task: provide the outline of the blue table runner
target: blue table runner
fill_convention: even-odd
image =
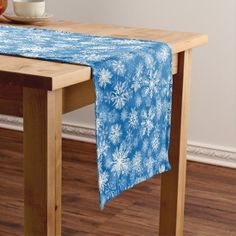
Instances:
[[[100,200],[100,207],[104,207],[105,203],[129,188],[155,175],[169,170],[168,151],[170,136],[172,87],[172,50],[167,44],[153,41],[98,36],[35,28],[5,26],[1,25],[0,30],[0,54],[21,56],[68,63],[73,63],[91,66],[96,96],[95,110],[96,114],[96,129],[97,159]]]

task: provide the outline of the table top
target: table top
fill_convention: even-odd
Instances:
[[[19,83],[24,86],[28,86],[42,89],[53,90],[65,87],[92,79],[91,78],[91,67],[77,65],[54,62],[50,62],[41,60],[10,56],[0,55],[0,81],[9,80],[12,82]],[[71,32],[76,32],[97,35],[141,39],[150,40],[169,43],[172,46],[173,54],[206,44],[208,40],[208,36],[204,34],[180,32],[169,31],[165,30],[151,29],[127,27],[110,25],[96,24],[90,24],[52,19],[45,24],[37,25],[23,25],[26,27],[35,27],[66,31]],[[0,17],[0,24],[14,25]]]

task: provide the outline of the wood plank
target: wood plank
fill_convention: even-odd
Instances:
[[[53,90],[73,85],[82,82],[86,81],[91,79],[91,68],[83,66],[78,65],[53,62],[39,60],[26,58],[8,56],[4,56],[0,55],[0,84],[4,84],[7,83],[13,85],[29,87],[49,90]],[[177,53],[173,57],[173,74],[177,74],[177,67],[178,63],[177,58]],[[1,85],[0,88],[1,91]]]
[[[60,223],[61,199],[60,195],[61,193],[61,127],[62,105],[62,91],[59,90],[51,92],[28,88],[24,88],[23,92],[24,110],[24,175],[25,179],[24,183],[25,189],[25,193],[24,197],[25,201],[25,220],[25,236],[39,235],[52,236],[60,235],[61,221]]]
[[[76,85],[70,86],[66,88],[63,89],[63,113],[67,113],[75,110],[85,106],[91,104],[95,102],[95,96],[94,85],[92,79],[87,81]]]
[[[70,86],[65,87],[63,90],[63,113],[71,112],[84,106],[94,103],[95,99],[95,95],[93,82],[91,78],[91,71],[89,71],[87,75],[87,81],[77,84]],[[22,86],[24,82],[20,83],[20,81],[16,78],[13,80],[11,76],[10,79],[6,80],[0,78],[0,114],[10,115],[22,117],[23,116],[22,93]],[[177,55],[173,55],[173,74],[176,74],[178,69],[178,59]],[[28,60],[24,58],[26,65]],[[28,83],[28,87],[32,87],[30,83]],[[29,80],[32,81],[32,77],[29,77]],[[49,61],[47,65],[52,65]],[[48,87],[42,87],[45,89]],[[83,80],[85,78],[81,77]],[[17,81],[17,84],[14,82]],[[10,59],[11,57],[7,58]]]
[[[22,106],[22,87],[17,85],[13,85],[10,83],[0,83],[0,114],[4,114],[8,115],[19,116],[21,117],[23,115]]]
[[[171,171],[163,174],[161,178],[161,198],[160,221],[160,228],[159,233],[163,236],[167,236],[172,235],[179,236],[183,235],[184,221],[184,210],[185,192],[186,170],[187,141],[188,114],[189,104],[190,83],[191,61],[191,50],[179,54],[179,67],[177,77],[174,81],[173,86],[172,111],[172,121],[169,154],[170,163],[172,167]]]
[[[0,80],[12,80],[25,86],[43,89],[54,90],[79,83],[91,79],[91,70],[89,67],[60,63],[43,61],[26,58],[12,57],[0,55]],[[176,54],[184,50],[199,46],[206,43],[208,39],[206,35],[191,33],[174,32],[162,30],[149,29],[125,27],[107,25],[87,24],[82,24],[74,22],[55,20],[50,20],[46,25],[34,26],[37,27],[42,27],[52,29],[74,32],[84,33],[108,36],[142,39],[160,41],[169,43],[173,50],[173,54]],[[2,20],[0,24],[10,24],[3,20]]]
[[[96,151],[96,145],[92,144],[63,139],[63,144],[63,215],[62,213],[63,224],[62,231],[64,236],[134,236],[147,235],[154,236],[158,235],[159,222],[160,176],[156,176],[150,180],[136,186],[130,190],[125,192],[107,205],[104,211],[100,210],[98,204],[98,195]],[[235,186],[236,180],[236,169],[226,168],[192,162],[188,162],[187,169],[186,203],[184,233],[185,236],[232,236],[236,235],[236,190]],[[0,129],[0,236],[23,236],[23,159],[22,132]]]
[[[55,62],[52,62],[34,59],[19,57],[8,56],[4,55],[0,55],[0,83],[8,83],[20,85],[27,87],[43,89],[50,90],[54,90],[71,85],[91,79],[91,68],[85,66]]]

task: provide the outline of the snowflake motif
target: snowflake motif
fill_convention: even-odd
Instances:
[[[162,47],[157,53],[157,57],[158,61],[162,63],[166,62],[170,55],[169,48],[166,46],[162,46]]]
[[[136,152],[134,156],[134,158],[132,162],[132,168],[136,173],[140,173],[142,169],[142,159],[141,154],[140,152]]]
[[[108,199],[113,198],[117,193],[117,191],[115,183],[108,183],[106,186],[105,191],[105,195],[107,200]]]
[[[135,128],[138,124],[138,112],[134,109],[132,109],[130,114],[129,115],[129,123],[130,127]]]
[[[40,42],[44,42],[49,40],[49,39],[46,35],[46,37],[42,35],[29,35],[27,38],[30,40]],[[68,44],[65,45],[68,47]]]
[[[142,86],[142,77],[134,77],[133,79],[133,83],[131,87],[135,92],[137,92],[139,88],[140,89]]]
[[[109,158],[105,158],[104,163],[105,168],[109,170],[109,168],[110,170],[113,164],[112,160]]]
[[[141,77],[144,71],[144,66],[140,63],[139,63],[136,69],[136,75],[134,76],[138,77]]]
[[[111,100],[113,103],[116,109],[120,109],[124,107],[127,101],[130,99],[127,86],[125,83],[119,82],[115,85],[114,89],[115,90],[111,92]]]
[[[122,135],[121,126],[117,124],[113,125],[112,124],[110,131],[109,138],[113,144],[117,144],[119,142],[120,138]]]
[[[165,127],[164,126],[161,133],[161,137],[162,143],[166,143],[166,139],[167,135]]]
[[[167,152],[166,148],[162,148],[159,155],[158,160],[159,158],[159,162],[165,161],[167,156]]]
[[[161,85],[162,85],[161,89],[161,93],[162,97],[167,97],[165,96],[169,97],[170,93],[170,89],[168,83],[166,81],[162,81]]]
[[[3,31],[0,31],[0,37],[3,37],[7,35],[7,32]]]
[[[142,98],[139,96],[137,96],[135,100],[135,105],[138,107],[140,107],[142,103]]]
[[[122,58],[127,61],[132,60],[134,56],[130,53],[124,53],[121,55],[121,59]]]
[[[155,63],[154,64],[154,59],[151,55],[147,54],[145,56],[145,61],[147,68],[153,68]]]
[[[129,170],[129,162],[127,157],[129,152],[125,144],[122,143],[119,148],[116,148],[114,153],[112,154],[113,162],[111,170],[115,175],[120,176],[122,174],[127,174]]]
[[[169,124],[171,123],[171,111],[169,108],[166,112],[165,117],[165,122]]]
[[[144,87],[145,85],[144,92],[144,96],[149,96],[150,98],[154,97],[152,96],[158,93],[159,84],[160,80],[160,73],[158,71],[154,71],[153,73],[153,70],[150,74],[149,79],[144,81]]]
[[[133,140],[133,146],[136,147],[139,145],[139,137],[135,137]]]
[[[99,174],[99,188],[103,191],[105,189],[105,185],[106,185],[108,180],[108,176],[109,176],[107,172],[103,172]]]
[[[153,169],[155,161],[154,161],[152,157],[148,157],[147,161],[146,162],[146,166],[148,169],[149,170]]]
[[[94,62],[92,61],[104,60],[106,57],[104,55],[90,54],[90,55],[86,57],[86,55],[84,58],[89,61]]]
[[[112,110],[109,114],[109,118],[108,118],[110,122],[110,123],[114,123],[118,121],[117,120],[119,119],[119,113],[115,111],[117,110]]]
[[[97,153],[99,160],[102,156],[106,156],[106,154],[108,150],[109,147],[105,140],[103,140],[100,144],[99,146],[98,144]]]
[[[136,93],[142,86],[143,77],[142,76],[144,68],[142,64],[139,64],[136,69],[136,73],[135,76],[134,76],[132,81],[133,81],[131,88],[133,88]]]
[[[125,68],[124,64],[120,61],[116,61],[112,63],[113,70],[119,75],[122,76],[125,72]]]
[[[145,139],[142,146],[142,149],[145,153],[148,149],[149,145],[149,143],[147,139]]]
[[[165,165],[164,166],[163,164],[159,166],[159,173],[163,173],[164,172],[166,168]]]
[[[153,119],[155,118],[155,113],[151,107],[148,111],[144,111],[142,112],[142,116],[143,120],[141,124],[142,128],[141,131],[142,135],[148,134],[147,135],[149,136],[151,131],[154,127]]]
[[[50,60],[55,60],[60,62],[86,65],[91,67],[96,93],[96,127],[97,149],[97,159],[101,208],[105,205],[106,201],[110,200],[125,190],[144,180],[158,173],[163,172],[169,169],[168,150],[170,130],[171,100],[172,85],[171,60],[172,52],[168,45],[161,43],[143,40],[120,39],[109,37],[104,37],[89,35],[23,27],[6,26],[2,25],[0,29],[0,53]]]
[[[158,148],[160,144],[159,136],[157,135],[153,137],[151,142],[152,148],[152,149],[156,151]]]
[[[162,103],[160,99],[158,99],[156,103],[156,115],[159,120],[162,114]]]
[[[104,68],[100,70],[99,75],[99,79],[98,79],[100,87],[104,87],[104,89],[107,85],[108,84],[112,83],[111,82],[112,75],[110,71],[106,69],[105,70]]]
[[[77,43],[79,41],[78,38],[68,37],[70,38],[66,38],[65,41],[72,42],[76,41]],[[86,43],[88,43],[87,41]]]
[[[128,118],[128,114],[127,110],[122,110],[121,115],[121,120],[124,121]]]
[[[128,181],[128,180],[125,176],[123,179],[122,177],[119,181],[119,187],[122,189],[127,189]]]
[[[132,145],[135,145],[135,140],[131,129],[127,129],[126,138],[126,139],[128,142],[132,142]]]
[[[98,114],[98,118],[101,119],[102,122],[107,121],[105,120],[109,119],[109,109],[104,107],[103,111],[100,111]]]
[[[32,55],[35,54],[44,52],[48,52],[53,49],[48,48],[44,48],[37,46],[30,46],[32,47],[26,46],[28,47],[24,46],[26,47],[21,47],[19,50],[23,52],[32,53]]]

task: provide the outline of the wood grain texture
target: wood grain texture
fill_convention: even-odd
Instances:
[[[86,143],[64,140],[63,145],[63,186],[62,190],[63,210],[62,218],[63,222],[62,235],[67,236],[152,236],[158,235],[159,221],[160,182],[161,178],[157,176],[148,181],[137,186],[121,195],[113,201],[108,204],[104,211],[100,211],[98,205],[96,151],[95,145]],[[192,162],[188,162],[187,167],[187,178],[184,235],[187,236],[236,236],[236,226],[235,222],[236,216],[236,170],[196,163]],[[23,180],[23,156],[22,133],[8,130],[0,129],[0,236],[23,236],[23,197],[24,193]]]
[[[24,184],[24,188],[25,210],[24,214],[25,230],[25,236],[49,236],[60,235],[61,221],[61,167],[61,127],[62,105],[62,90],[53,91],[49,91],[28,88],[24,88],[23,92],[24,110]]]
[[[76,84],[91,79],[91,68],[84,66],[44,61],[26,58],[14,57],[0,55],[0,81],[7,81],[29,87],[51,90],[53,90]],[[173,55],[185,50],[199,46],[206,43],[208,39],[206,35],[190,33],[174,32],[161,30],[137,28],[123,27],[106,25],[86,24],[57,20],[52,20],[42,26],[34,26],[37,27],[41,27],[66,31],[108,36],[132,38],[161,41],[169,43],[173,50]],[[1,24],[10,24],[2,19]],[[175,63],[173,71],[176,72],[176,65]]]
[[[183,234],[185,190],[186,174],[187,141],[188,113],[189,106],[190,84],[191,64],[192,58],[190,49],[189,50],[179,54],[179,66],[178,73],[173,83],[172,112],[172,117],[169,154],[169,159],[172,167],[171,171],[167,172],[162,175],[161,190],[161,199],[160,222],[160,235],[167,236],[171,235],[182,236]]]
[[[84,106],[94,103],[95,99],[95,95],[93,82],[91,78],[91,71],[89,71],[87,75],[90,79],[84,82],[80,82],[80,83],[63,88],[63,113],[71,112]],[[3,79],[2,80],[0,76],[0,114],[10,115],[22,117],[23,116],[22,89],[22,84],[19,80],[17,85],[15,84],[11,77],[8,79]],[[177,73],[178,62],[177,55],[174,55],[173,60],[173,74]],[[12,57],[7,57],[10,59],[9,63],[12,61]],[[50,67],[52,62],[48,62],[48,64]],[[17,68],[17,62],[14,67],[12,68]],[[22,60],[30,60],[24,58]],[[29,79],[33,81],[31,76]],[[27,87],[31,87],[29,83]],[[22,71],[23,72],[23,66]],[[67,75],[70,76],[70,74]],[[47,87],[42,87],[45,88]]]

